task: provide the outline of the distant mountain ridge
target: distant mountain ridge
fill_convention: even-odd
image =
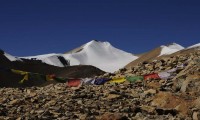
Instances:
[[[146,61],[148,60],[152,60],[158,57],[167,56],[165,55],[170,55],[179,51],[185,50],[188,49],[198,48],[200,45],[200,43],[191,46],[186,48],[176,43],[174,43],[167,45],[161,45],[161,46],[150,51],[140,55],[141,56],[137,56],[131,53],[128,53],[122,50],[118,49],[114,47],[108,42],[103,42],[95,40],[93,40],[83,45],[63,54],[61,53],[53,53],[41,55],[34,56],[20,57],[16,57],[9,54],[5,52],[4,55],[11,61],[24,61],[21,59],[36,60],[40,60],[44,63],[55,66],[62,67],[66,67],[67,65],[66,64],[69,59],[70,66],[79,65],[91,65],[96,67],[104,71],[109,72],[114,72],[124,67],[129,68],[140,62]]]

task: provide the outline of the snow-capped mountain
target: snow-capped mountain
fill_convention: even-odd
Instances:
[[[78,50],[72,50],[72,52],[69,52],[65,54],[55,54],[55,53],[43,55],[33,56],[26,57],[22,57],[22,58],[31,59],[36,59],[41,60],[45,63],[56,66],[63,67],[65,66],[60,62],[61,61],[57,58],[60,56],[65,58],[65,59],[70,61],[70,65],[92,65],[103,70],[107,72],[112,72],[116,71],[121,68],[122,68],[127,64],[132,61],[138,58],[138,57],[124,51],[118,49],[114,47],[108,42],[102,42],[94,40],[92,40],[79,48]]]
[[[84,45],[81,51],[75,53],[69,54],[65,54],[64,56],[65,58],[70,60],[70,64],[73,65],[81,64],[86,65],[92,65],[97,67],[107,72],[113,72],[119,69],[124,67],[125,65],[133,60],[137,59],[138,57],[131,54],[118,49],[114,47],[108,42],[99,42],[94,40]]]
[[[168,55],[176,52],[184,49],[184,47],[176,43],[173,43],[167,46],[163,45],[161,47],[160,55],[158,56],[167,55]]]

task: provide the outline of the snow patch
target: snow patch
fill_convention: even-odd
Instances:
[[[4,51],[4,56],[5,56],[11,61],[23,61],[21,59],[11,55],[5,52]]]
[[[162,45],[161,47],[161,51],[159,56],[166,55],[168,55],[176,52],[184,49],[184,47],[178,44],[174,43],[168,46],[166,46]]]
[[[187,49],[189,49],[193,48],[200,47],[200,43],[187,47]]]

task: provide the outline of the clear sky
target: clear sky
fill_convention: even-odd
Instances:
[[[133,53],[142,53],[164,44],[175,42],[185,47],[200,42],[200,0],[0,0],[0,48],[11,54],[18,56],[24,56],[51,53],[62,53],[70,50],[94,39],[102,41],[109,41],[114,46],[125,51]]]

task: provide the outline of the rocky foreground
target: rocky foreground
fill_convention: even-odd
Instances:
[[[138,81],[134,83],[126,82],[120,84],[116,83],[107,83],[104,85],[83,85],[77,88],[72,88],[68,87],[64,84],[53,84],[43,87],[17,88],[0,88],[0,119],[19,119],[17,120],[26,119],[57,119],[70,120],[77,119],[86,120],[84,119],[93,120],[97,119],[106,120],[116,120],[153,119],[151,120],[158,119],[193,119],[197,120],[200,119],[200,57],[200,51],[196,51],[188,54],[183,54],[168,58],[164,58],[150,62],[146,62],[139,64],[131,69],[123,69],[113,74],[104,74],[108,77],[113,76],[119,77],[129,75],[141,75],[163,71],[171,69],[177,66],[184,65],[175,71],[175,77],[166,80],[160,79],[153,79],[145,81]]]

